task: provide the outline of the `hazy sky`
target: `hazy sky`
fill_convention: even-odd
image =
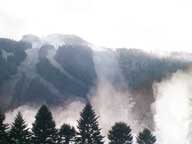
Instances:
[[[192,51],[192,0],[0,0],[0,36],[20,39],[22,35],[30,33],[40,36],[45,36],[52,33],[73,34],[77,35],[85,39],[98,46],[115,47],[141,48],[149,50],[162,50],[166,51],[173,50],[182,51],[180,50],[188,51]]]

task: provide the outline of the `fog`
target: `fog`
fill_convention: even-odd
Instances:
[[[192,77],[191,79],[192,72],[191,70],[185,71],[187,72],[179,71],[177,72],[170,77],[166,79],[165,79],[160,83],[158,83],[154,84],[154,87],[155,101],[153,105],[154,113],[155,128],[157,137],[158,138],[157,142],[160,144],[168,144],[172,143],[177,144],[183,143],[181,144],[190,144],[191,142],[190,126],[191,120],[191,107],[190,100],[192,97],[191,91],[192,85]]]

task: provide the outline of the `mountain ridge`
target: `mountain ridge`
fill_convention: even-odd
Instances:
[[[181,57],[178,52],[169,55],[161,56],[143,51],[139,49],[130,49],[122,48],[114,50],[103,48],[105,49],[99,48],[99,51],[95,50],[95,46],[85,41],[78,37],[70,35],[67,39],[67,35],[55,35],[52,42],[50,35],[47,41],[32,35],[28,35],[23,37],[20,41],[16,41],[2,38],[0,42],[0,101],[1,107],[5,110],[13,109],[23,105],[36,105],[47,104],[51,107],[62,105],[66,105],[70,101],[75,101],[78,99],[81,101],[87,101],[91,97],[97,94],[98,88],[101,83],[105,90],[105,83],[110,85],[113,87],[114,91],[128,91],[131,93],[131,97],[135,104],[133,110],[137,118],[140,114],[142,116],[137,119],[144,119],[150,123],[152,118],[151,114],[151,105],[154,101],[153,92],[153,83],[158,82],[179,70],[185,70],[192,65],[192,58],[190,53],[183,54],[183,52]],[[68,43],[64,43],[66,37]],[[110,98],[110,94],[105,96]],[[144,113],[148,113],[147,117]],[[186,59],[185,55],[188,56]]]

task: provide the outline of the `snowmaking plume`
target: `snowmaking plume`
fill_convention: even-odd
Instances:
[[[191,118],[191,107],[190,100],[192,97],[192,76],[192,71],[191,69],[187,71],[179,71],[174,74],[170,77],[166,79],[159,83],[155,83],[153,87],[154,89],[155,101],[153,104],[154,115],[155,129],[157,137],[157,140],[158,144],[168,144],[172,143],[177,144],[189,144],[192,142],[189,138],[191,137],[190,131],[191,127],[190,128]]]

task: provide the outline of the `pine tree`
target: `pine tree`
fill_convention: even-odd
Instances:
[[[9,136],[11,144],[30,144],[31,133],[30,133],[24,120],[21,113],[19,111],[11,127],[9,134]]]
[[[7,124],[4,124],[5,117],[4,112],[3,114],[0,110],[0,144],[8,144],[8,136],[7,132],[8,126]]]
[[[39,110],[36,115],[35,118],[35,123],[34,121],[32,129],[33,135],[32,140],[33,144],[53,144],[57,143],[57,130],[55,126],[55,123],[53,119],[52,114],[49,110],[47,106],[43,105]]]
[[[115,125],[111,127],[113,128],[109,131],[108,138],[110,140],[109,144],[132,144],[133,142],[133,137],[131,133],[131,128],[126,124],[122,122],[117,122],[119,123],[115,123]]]
[[[59,132],[59,144],[69,144],[70,142],[74,142],[74,140],[76,133],[75,128],[67,124],[63,124],[60,129]]]
[[[102,144],[104,143],[103,140],[104,137],[101,134],[98,122],[98,118],[90,103],[88,103],[84,108],[82,112],[80,114],[80,120],[78,122],[78,127],[77,125],[78,131],[76,140],[77,144]]]
[[[154,144],[156,142],[156,138],[151,132],[149,129],[145,129],[141,132],[140,132],[137,138],[137,143],[140,144]]]

